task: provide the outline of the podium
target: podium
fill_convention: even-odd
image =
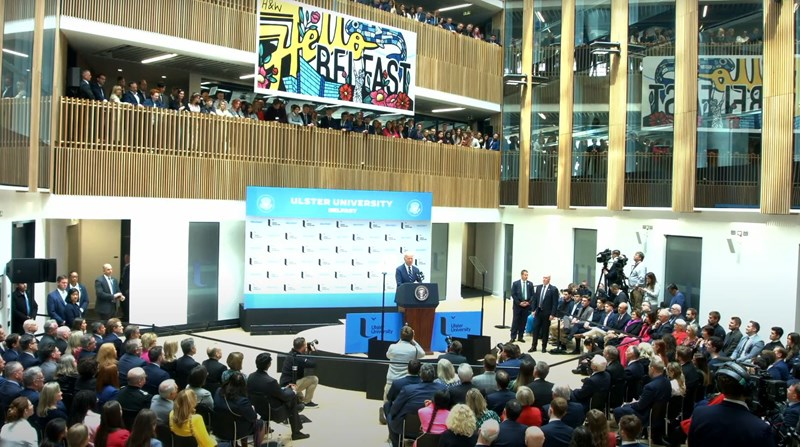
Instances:
[[[435,310],[439,303],[438,290],[438,284],[432,283],[405,283],[398,286],[395,296],[395,301],[398,306],[404,309],[405,317],[405,322],[415,330],[415,339],[427,354],[431,354],[431,343]]]

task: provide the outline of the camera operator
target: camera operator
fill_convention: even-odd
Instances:
[[[296,393],[301,396],[302,402],[306,408],[315,408],[319,406],[312,401],[314,392],[319,382],[318,376],[308,375],[305,374],[305,368],[313,368],[316,366],[314,360],[306,356],[311,351],[315,350],[316,340],[308,344],[304,337],[296,337],[293,342],[293,347],[289,354],[285,359],[280,378],[280,384],[283,388],[290,384],[296,385]]]
[[[715,375],[719,391],[725,395],[725,399],[718,405],[695,408],[688,434],[688,445],[693,446],[707,446],[711,445],[730,446],[760,446],[769,447],[776,446],[771,426],[750,411],[745,400],[751,390],[750,377],[743,367],[733,362],[728,362],[721,367]]]
[[[605,275],[605,283],[606,287],[613,283],[621,283],[624,278],[623,269],[627,260],[624,256],[622,256],[620,251],[615,249],[616,250],[611,251],[610,255],[605,263],[602,271]]]
[[[630,295],[632,302],[633,308],[640,308],[644,297],[644,289],[646,281],[646,276],[648,272],[646,266],[643,262],[645,256],[642,251],[637,251],[634,255],[634,263],[628,276],[629,285],[631,290]]]

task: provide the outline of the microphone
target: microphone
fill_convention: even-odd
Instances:
[[[421,270],[419,271],[418,272],[418,276],[419,282],[424,282],[425,278],[424,274]]]

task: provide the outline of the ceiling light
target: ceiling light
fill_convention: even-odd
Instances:
[[[157,62],[173,58],[177,56],[177,54],[173,53],[169,53],[171,54],[165,54],[147,59],[141,61],[142,64],[146,64],[150,63]]]
[[[705,18],[707,15],[708,9],[708,5],[705,5],[703,9],[702,17]]]
[[[430,112],[435,113],[442,113],[451,112],[462,111],[466,109],[462,107],[455,107],[455,108],[435,109]]]
[[[3,48],[2,51],[8,54],[9,54],[21,57],[27,58],[30,56],[29,55],[11,50],[9,49]]]
[[[162,79],[166,79],[167,77],[164,75],[161,76]]]
[[[117,69],[118,72],[122,72],[124,70],[120,68]]]
[[[545,23],[547,23],[546,22],[543,16],[540,11],[536,11],[535,13],[540,22]]]
[[[255,78],[255,74],[247,74],[239,77],[240,80]]]
[[[472,6],[472,4],[470,3],[464,3],[466,4],[461,4],[447,7],[443,8],[439,8],[439,12],[444,12],[453,10],[460,9]]]
[[[205,82],[201,82],[200,85],[205,85],[212,84],[212,82],[210,81],[203,81]]]
[[[544,113],[539,112],[538,115],[542,120],[546,120],[547,119],[546,115],[542,114]]]
[[[231,91],[227,89],[219,88],[217,88],[216,91],[218,91],[230,93]]]

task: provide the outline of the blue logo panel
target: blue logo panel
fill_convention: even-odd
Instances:
[[[364,353],[368,352],[368,342],[370,338],[377,337],[380,339],[381,333],[381,313],[347,313],[346,318],[345,347],[345,354],[360,353]],[[390,313],[385,313],[385,321],[383,334],[386,341],[395,341],[399,340],[399,333],[403,324],[403,313],[392,312]]]
[[[470,334],[477,335],[481,335],[481,330],[480,326],[481,320],[481,311],[471,311],[469,312],[438,312],[435,314],[432,338],[431,343],[431,349],[434,351],[445,352],[447,347],[445,339],[446,336],[465,338]]]

